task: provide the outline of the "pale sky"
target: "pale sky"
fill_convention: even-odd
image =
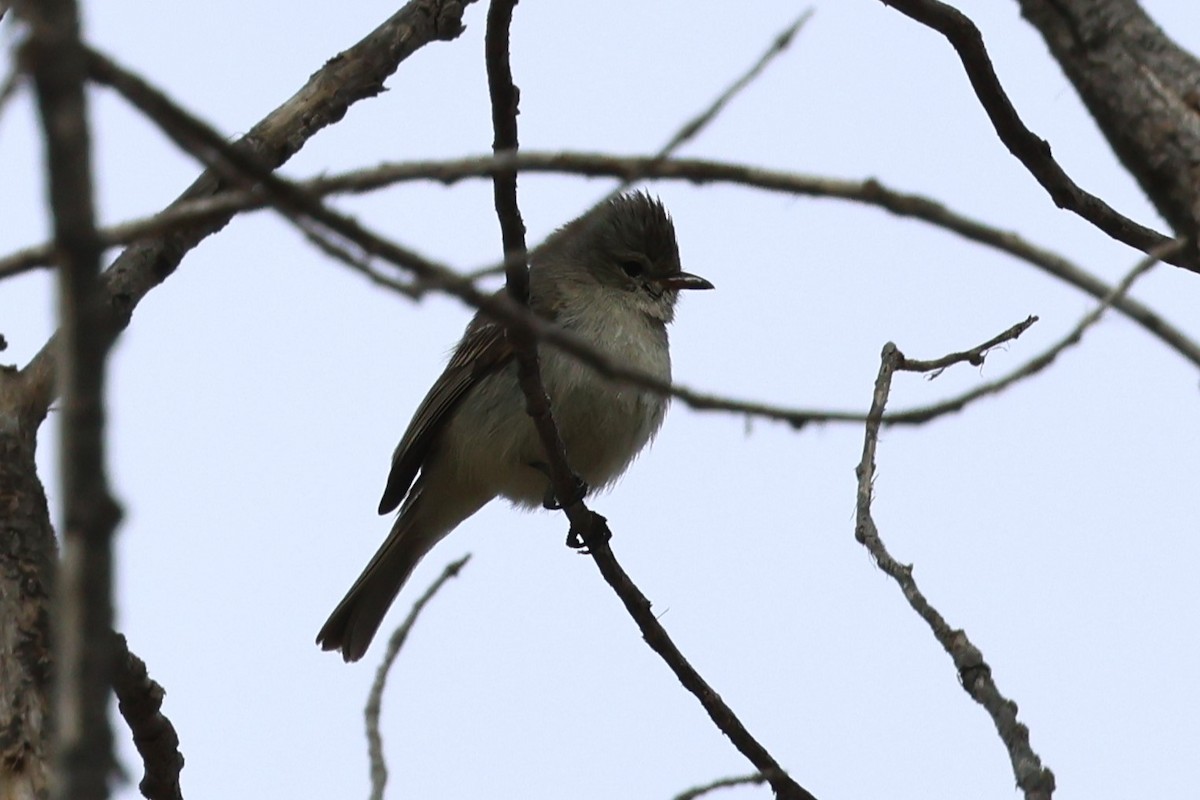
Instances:
[[[374,514],[394,445],[472,312],[457,301],[436,296],[417,303],[379,289],[311,249],[288,225],[262,212],[239,219],[195,250],[139,307],[114,353],[109,401],[111,481],[127,512],[118,540],[118,625],[168,693],[164,709],[180,733],[185,797],[356,798],[369,792],[361,709],[387,634],[446,563],[470,551],[475,558],[426,610],[392,673],[382,712],[390,798],[669,798],[693,785],[752,770],[650,650],[591,562],[564,547],[566,518],[490,505],[434,550],[413,576],[364,661],[349,666],[312,643],[318,628],[386,534],[391,521]],[[967,630],[1030,730],[1033,748],[1058,777],[1058,798],[1192,797],[1200,742],[1196,565],[1200,422],[1196,368],[1127,319],[1111,314],[1043,375],[948,418],[881,437],[874,513],[884,540],[951,624]],[[861,425],[791,428],[675,405],[659,437],[613,492],[591,499],[614,530],[613,548],[684,653],[797,781],[822,799],[1003,800],[1016,796],[1009,760],[988,716],[960,689],[949,658],[854,538],[855,468],[862,448]],[[936,380],[897,375],[891,408],[928,403],[1005,374],[1059,339],[1095,301],[1024,264],[931,227],[844,202],[666,182],[648,185],[674,213],[684,268],[709,278],[718,289],[684,297],[672,335],[675,378],[689,387],[803,408],[866,410],[885,341],[920,359],[972,347],[1033,313],[1042,321],[979,368],[957,367]],[[900,190],[923,193],[1067,256],[1114,283],[1139,256],[1058,208],[996,138],[946,40],[878,2],[817,0],[813,18],[789,51],[682,154],[848,179],[875,177]],[[736,14],[716,2],[524,3],[516,8],[512,41],[522,147],[649,154],[752,62],[804,5],[761,1]],[[231,136],[244,131],[395,10],[390,4],[108,2],[85,4],[87,37]],[[315,137],[283,171],[295,179],[388,161],[484,154],[492,141],[481,45],[486,5],[471,5],[460,40],[427,46],[399,68],[384,96],[355,104],[343,122]],[[1018,110],[1077,182],[1136,220],[1167,231],[1106,145],[1015,2],[964,1]],[[465,270],[496,261],[501,241],[486,181],[412,185],[335,203],[389,236]],[[101,219],[108,224],[157,210],[192,181],[198,166],[109,92],[96,91],[92,104]],[[43,240],[46,232],[37,126],[26,91],[0,117],[0,178],[6,201],[0,253]],[[0,304],[3,361],[24,364],[54,328],[50,273],[4,281]],[[611,188],[609,181],[529,175],[518,195],[534,242]],[[1131,293],[1199,340],[1200,277],[1159,265]],[[1143,5],[1183,46],[1200,53],[1200,5],[1148,0]],[[42,430],[40,456],[52,506],[58,505],[52,424]],[[133,799],[141,766],[118,719],[124,766],[135,779],[118,796]],[[725,790],[722,799],[769,797],[762,787]]]

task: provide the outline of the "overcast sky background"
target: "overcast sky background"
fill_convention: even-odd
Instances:
[[[351,667],[312,644],[317,630],[389,529],[375,511],[394,445],[472,312],[455,300],[433,296],[417,304],[377,288],[311,249],[288,225],[265,213],[240,218],[198,248],[138,309],[114,354],[109,398],[111,479],[128,512],[118,538],[118,625],[168,693],[164,709],[181,734],[186,797],[365,797],[369,789],[361,710],[382,646]],[[884,540],[946,617],[974,638],[1058,781],[1060,798],[1193,797],[1200,739],[1197,608],[1198,377],[1195,368],[1126,319],[1109,315],[1047,373],[949,418],[882,436],[874,510]],[[610,518],[615,554],[646,593],[684,653],[790,773],[819,798],[1005,799],[1015,796],[1011,765],[988,716],[959,689],[952,663],[852,535],[861,426],[788,427],[675,406],[654,446],[594,508]],[[391,676],[382,718],[392,797],[660,798],[750,768],[650,650],[590,561],[565,548],[562,515],[518,513],[497,502],[466,523],[422,564],[385,624],[385,636],[447,562],[471,551],[475,558],[426,610]],[[718,290],[685,297],[672,336],[676,380],[691,387],[807,408],[866,409],[884,342],[924,359],[980,343],[1032,313],[1042,321],[979,368],[957,367],[935,381],[897,375],[892,408],[928,403],[1004,374],[1064,335],[1095,301],[1015,260],[868,207],[733,188],[651,184],[674,214],[685,269],[712,279]],[[874,0],[820,1],[799,40],[684,153],[841,178],[876,177],[901,190],[921,192],[1065,254],[1114,283],[1139,256],[1059,209],[996,138],[946,40]],[[512,42],[523,148],[650,153],[745,69],[805,4],[681,2],[524,3],[516,9]],[[357,41],[395,10],[374,0],[338,6],[275,1],[186,3],[87,2],[86,36],[233,137],[288,97],[328,58]],[[485,5],[472,5],[460,40],[427,46],[399,68],[384,96],[355,105],[342,123],[322,132],[284,169],[293,178],[399,160],[485,153],[492,139],[482,52]],[[981,29],[1004,87],[1071,176],[1126,215],[1167,230],[1113,156],[1015,2],[958,1]],[[406,244],[467,270],[497,260],[501,241],[486,181],[450,186],[415,184],[336,204]],[[92,93],[99,211],[106,224],[156,211],[190,183],[198,168],[116,96]],[[38,126],[25,91],[0,118],[1,252],[41,241],[47,232]],[[55,327],[49,273],[3,282],[0,305],[5,361],[24,365]],[[519,196],[532,242],[579,213],[612,185],[573,177],[522,177]],[[1200,277],[1160,265],[1131,292],[1197,339]],[[1148,0],[1143,5],[1184,47],[1200,52],[1200,5]],[[53,508],[58,503],[52,423],[42,430],[40,456]],[[135,779],[119,796],[134,798],[141,764],[126,743],[122,760]],[[767,797],[767,788],[741,788],[722,798]]]

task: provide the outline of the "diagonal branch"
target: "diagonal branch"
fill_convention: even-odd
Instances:
[[[233,146],[257,162],[275,168],[288,160],[319,130],[342,119],[352,104],[383,92],[383,83],[405,59],[430,42],[452,40],[460,34],[463,9],[474,0],[411,0],[389,19],[349,49],[328,60],[299,91],[258,123]],[[129,247],[105,272],[102,283],[108,315],[116,329],[123,329],[129,322],[133,309],[152,289],[172,274],[185,255],[203,239],[225,226],[233,214],[221,214],[184,231],[176,231]],[[26,405],[42,418],[55,394],[54,377],[58,338],[51,339],[24,369]],[[227,186],[215,173],[204,173],[175,202],[216,195]]]
[[[862,457],[857,469],[856,539],[867,548],[879,568],[896,581],[910,605],[929,626],[937,640],[952,658],[964,690],[989,713],[1009,754],[1016,779],[1027,800],[1050,800],[1055,788],[1054,776],[1030,747],[1028,728],[1017,720],[1017,705],[1001,694],[992,679],[991,668],[963,630],[953,629],[929,602],[917,586],[911,565],[904,565],[893,558],[882,541],[871,512],[871,506],[876,469],[875,459],[879,433],[894,373],[898,371],[924,371],[944,368],[953,363],[977,363],[991,347],[1019,336],[1033,322],[1031,318],[977,348],[932,362],[909,361],[891,341],[883,347],[880,367],[866,424]]]
[[[517,355],[519,381],[527,403],[527,410],[534,423],[546,452],[552,488],[571,525],[568,540],[586,546],[603,576],[610,583],[639,626],[648,644],[661,656],[687,689],[695,695],[717,726],[769,781],[777,797],[789,800],[816,800],[780,768],[778,762],[745,728],[729,708],[678,651],[650,609],[650,603],[629,578],[614,557],[608,542],[611,537],[605,518],[585,506],[578,480],[568,464],[566,450],[554,421],[540,373],[535,338],[522,329],[509,328],[509,335]],[[485,50],[495,138],[493,146],[497,152],[518,151],[517,129],[518,93],[513,83],[509,59],[509,30],[515,0],[492,0],[488,13]],[[516,197],[516,171],[498,171],[493,178],[497,212],[503,233],[508,293],[523,306],[529,305],[529,279],[525,253],[524,229]]]
[[[1022,14],[1038,31],[1125,168],[1136,179],[1157,210],[1178,233],[1195,234],[1200,223],[1200,205],[1197,201],[1197,179],[1200,175],[1200,108],[1196,92],[1200,61],[1169,38],[1135,0],[1018,0]]]
[[[1118,213],[1102,200],[1079,187],[1053,158],[1049,144],[1026,127],[1000,84],[978,29],[970,19],[953,7],[937,0],[882,0],[889,6],[942,34],[958,53],[974,91],[1002,142],[1050,195],[1057,206],[1074,212],[1113,238],[1147,254],[1170,243],[1169,238]],[[1200,255],[1194,249],[1173,255],[1167,262],[1194,272],[1200,272]]]
[[[592,204],[592,209],[597,209],[647,176],[647,171],[662,163],[687,143],[697,137],[715,120],[734,98],[759,78],[770,64],[787,50],[799,32],[813,15],[813,10],[809,8],[800,14],[796,19],[777,34],[756,62],[740,75],[705,108],[683,124],[645,164],[645,170],[631,170],[620,176],[620,182],[601,198]],[[494,268],[487,271],[474,273],[472,277],[501,272],[500,268]]]
[[[739,76],[722,92],[713,101],[710,105],[682,126],[662,147],[653,157],[658,160],[665,159],[694,138],[715,119],[733,99],[755,81],[775,59],[785,52],[799,32],[813,15],[813,9],[808,8],[774,37],[768,47],[759,58],[746,72]]]

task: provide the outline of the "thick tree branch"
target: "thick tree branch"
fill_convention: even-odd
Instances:
[[[131,731],[134,743],[143,761],[144,775],[138,787],[147,800],[182,800],[180,774],[184,764],[184,756],[180,753],[178,735],[169,719],[162,713],[161,708],[165,692],[162,686],[149,677],[145,663],[128,649],[124,635],[113,633],[115,664],[113,688],[118,700],[118,709]]]
[[[0,369],[0,517],[0,527],[5,533],[0,551],[0,773],[0,797],[45,798],[48,792],[49,722],[58,716],[48,703],[50,664],[48,599],[53,592],[56,557],[54,536],[34,460],[37,430],[54,396],[60,368],[72,374],[87,371],[83,363],[70,368],[62,357],[82,335],[65,319],[63,328],[21,372]],[[93,362],[115,330],[127,324],[132,310],[145,294],[169,275],[189,249],[228,220],[229,215],[131,247],[99,281],[94,280],[100,243],[89,223],[91,191],[78,188],[91,177],[85,162],[78,159],[81,116],[63,107],[80,104],[82,63],[73,15],[62,13],[65,1],[24,3],[33,35],[22,57],[27,67],[40,80],[39,103],[54,116],[51,150],[59,150],[60,135],[77,143],[52,156],[52,201],[59,214],[55,226],[66,270],[81,279],[85,297],[88,283],[99,284],[102,304],[73,303],[95,315],[92,328],[107,328],[83,347]],[[239,146],[270,163],[283,163],[317,130],[340,119],[354,101],[377,93],[387,75],[408,55],[431,40],[453,38],[460,32],[463,1],[415,0],[358,45],[325,65],[299,93],[257,125]],[[99,515],[88,519],[69,509],[66,534],[83,529],[100,530],[115,518],[115,506],[105,501],[106,492],[93,481],[86,500]],[[91,759],[87,765],[89,790],[76,792],[69,783],[59,782],[56,792],[86,798],[101,790],[112,769],[112,760]],[[68,736],[85,736],[106,751],[106,736],[91,734],[107,719],[90,712],[84,724],[72,714],[61,717],[60,727]],[[89,678],[112,667],[104,643],[81,653]],[[86,426],[101,420],[99,406],[81,407],[68,383],[64,418],[80,412]],[[206,197],[220,190],[221,181],[206,174],[183,197]],[[95,474],[94,466],[103,460],[93,447],[69,472],[74,475]],[[86,611],[92,621],[109,614],[106,597]],[[65,475],[68,497],[79,496],[78,481]],[[63,570],[72,571],[85,561],[69,553]],[[84,386],[83,396],[98,397],[100,386]],[[72,749],[61,749],[61,758],[74,759]],[[109,699],[105,687],[101,715]]]
[[[50,702],[50,674],[51,658],[50,608],[57,565],[57,549],[44,490],[38,478],[35,461],[36,426],[29,423],[21,405],[22,381],[16,372],[0,366],[0,499],[0,626],[0,749],[0,797],[32,799],[47,797],[50,724],[53,715]]]
[[[1028,729],[1017,720],[1018,709],[1015,703],[1001,695],[992,679],[990,667],[963,630],[953,629],[923,595],[914,580],[912,566],[902,564],[893,558],[882,541],[871,512],[878,437],[894,373],[899,370],[924,372],[944,368],[954,363],[978,363],[990,348],[1017,337],[1034,322],[1032,317],[977,348],[930,362],[909,360],[890,342],[883,348],[880,368],[867,419],[862,457],[857,469],[856,539],[868,549],[879,568],[896,581],[910,605],[929,626],[940,644],[952,658],[964,690],[989,713],[1009,754],[1017,783],[1028,800],[1050,800],[1055,788],[1054,776],[1030,747]]]
[[[20,10],[30,26],[30,37],[23,47],[22,61],[32,76],[45,139],[49,197],[59,268],[60,355],[57,378],[63,397],[60,461],[63,489],[62,557],[53,607],[55,696],[54,709],[54,770],[50,784],[52,797],[74,800],[105,800],[114,764],[113,739],[107,713],[114,661],[112,655],[112,538],[121,512],[109,489],[105,471],[104,394],[107,355],[113,334],[99,303],[101,246],[95,226],[89,132],[85,99],[86,60],[79,34],[79,12],[74,0],[45,0]]]
[[[881,0],[886,4],[944,35],[958,53],[974,91],[1002,142],[1046,190],[1057,206],[1074,212],[1113,238],[1147,254],[1169,243],[1169,238],[1118,213],[1099,198],[1080,188],[1052,157],[1049,144],[1026,127],[1004,91],[994,70],[978,29],[971,20],[956,9],[938,0]],[[1168,262],[1194,272],[1200,272],[1200,254],[1192,250],[1175,256]]]
[[[1200,61],[1172,41],[1133,0],[1018,0],[1023,16],[1038,30],[1125,168],[1132,174],[1161,215],[1180,235],[1195,236],[1200,226],[1200,74]]]
[[[276,168],[288,160],[319,130],[342,119],[352,103],[381,93],[384,82],[406,58],[431,41],[450,41],[460,34],[463,7],[474,0],[413,0],[354,46],[330,59],[296,94],[264,118],[234,144],[236,148],[257,163]],[[177,231],[129,247],[104,274],[103,285],[108,313],[116,328],[125,328],[134,309],[144,296],[173,272],[188,251],[227,223],[233,214],[223,214],[183,231]],[[49,342],[26,367],[28,404],[44,413],[55,393],[53,380],[58,337]],[[182,194],[176,203],[214,195],[227,187],[216,173],[206,172]]]

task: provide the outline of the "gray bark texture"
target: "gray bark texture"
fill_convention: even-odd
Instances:
[[[1153,204],[1178,235],[1194,236],[1200,224],[1197,188],[1200,177],[1200,61],[1174,43],[1133,0],[1018,0],[1024,18],[1039,31],[1053,55],[1074,87],[1123,165],[1135,178]]]

